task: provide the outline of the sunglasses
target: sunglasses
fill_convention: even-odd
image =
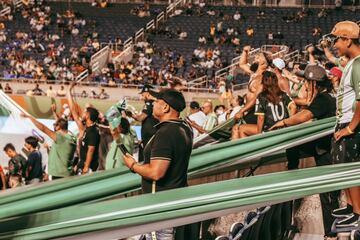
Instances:
[[[336,44],[339,39],[346,40],[344,39],[348,39],[347,38],[339,36],[332,38],[331,41],[331,45],[332,47]]]

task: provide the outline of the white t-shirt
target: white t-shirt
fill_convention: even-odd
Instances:
[[[236,114],[237,113],[241,110],[241,106],[236,106],[236,108],[235,106],[229,116],[229,118],[233,118]]]
[[[339,86],[337,94],[337,122],[341,124],[345,123],[349,123],[352,119],[355,112],[355,107],[356,103],[360,100],[360,55],[347,63],[343,71],[342,77]]]
[[[205,114],[201,111],[199,111],[197,112],[192,114],[188,116],[190,120],[194,121],[194,122],[200,126],[203,126],[205,123],[207,118]],[[193,127],[194,138],[198,136],[199,134],[199,132],[194,128]]]
[[[227,118],[226,120],[226,115],[227,115],[225,111],[224,113],[223,113],[219,115],[218,114],[217,120],[218,118],[218,124],[222,124],[222,123],[226,122]]]

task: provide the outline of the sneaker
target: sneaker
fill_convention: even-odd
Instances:
[[[336,209],[332,211],[332,216],[336,217],[337,218],[346,217],[352,214],[353,213],[353,209],[351,205],[347,205],[346,207]]]
[[[251,227],[252,225],[256,223],[259,217],[259,215],[255,212],[249,212],[245,219],[245,229],[247,229]]]
[[[337,228],[349,228],[358,227],[359,216],[352,214],[342,220],[337,222],[336,227]]]
[[[232,223],[229,233],[229,237],[234,238],[243,230],[244,226],[242,223],[237,222],[233,224]]]
[[[351,232],[350,236],[351,240],[360,240],[360,230],[355,230],[351,231]]]

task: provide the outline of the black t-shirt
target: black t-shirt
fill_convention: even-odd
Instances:
[[[284,92],[281,96],[280,95],[281,99],[279,103],[274,105],[274,104],[268,101],[265,94],[261,93],[256,100],[256,107],[255,114],[258,115],[264,115],[264,125],[263,130],[265,131],[267,130],[277,122],[287,118],[289,117],[288,105],[290,104],[291,100]]]
[[[158,130],[152,139],[149,141],[144,150],[144,156],[145,160],[144,164],[149,164],[151,159],[159,159],[171,162],[164,177],[157,181],[155,187],[155,192],[187,186],[187,174],[189,159],[191,154],[193,141],[193,135],[191,127],[185,122],[181,120],[173,120],[160,123],[156,126]],[[143,178],[142,181],[142,189],[144,193],[151,193],[153,181]]]
[[[36,178],[41,179],[43,174],[42,163],[42,156],[40,152],[38,151],[34,151],[28,155],[27,168],[28,170],[31,166],[31,171],[30,169],[29,174],[26,180],[29,181]]]
[[[314,118],[318,119],[322,119],[330,117],[335,116],[336,110],[336,99],[326,92],[325,92],[318,94],[314,99],[308,108],[309,111],[313,113]]]
[[[153,111],[153,101],[146,101],[145,104],[144,108],[142,112],[146,114],[147,116],[142,123],[141,133],[141,137],[143,144],[143,146],[145,146],[153,135],[154,135],[157,130],[154,126],[160,122],[152,115]]]
[[[91,167],[92,171],[96,171],[98,167],[98,156],[99,150],[100,136],[99,131],[96,125],[95,124],[90,127],[87,127],[85,131],[84,135],[81,141],[80,150],[80,160],[78,168],[81,169],[83,168],[85,163],[88,149],[88,146],[95,146],[95,151],[94,151],[92,160],[90,164],[90,169]]]
[[[330,117],[335,116],[336,112],[336,99],[326,92],[325,92],[318,94],[314,99],[308,108],[308,110],[312,113],[314,118],[318,119],[318,120]],[[328,151],[332,150],[331,149],[331,139],[332,135],[328,135],[328,136],[323,137],[315,141],[314,146],[316,146],[317,152],[319,148],[320,149]]]

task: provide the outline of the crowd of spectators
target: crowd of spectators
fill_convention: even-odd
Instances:
[[[85,174],[89,172],[98,170],[99,165],[100,170],[109,169],[116,167],[122,167],[121,160],[118,164],[106,162],[106,159],[119,160],[112,155],[117,154],[117,143],[123,142],[132,154],[137,139],[136,134],[130,127],[131,113],[128,118],[123,109],[117,116],[107,117],[105,113],[100,113],[89,103],[83,112],[76,112],[80,110],[75,105],[73,90],[75,84],[72,84],[67,92],[63,87],[57,91],[53,90],[51,85],[45,93],[38,84],[30,93],[34,95],[60,96],[62,97],[67,96],[69,104],[64,104],[59,112],[53,104],[51,108],[55,119],[54,129],[50,129],[32,116],[28,114],[22,114],[22,118],[27,118],[34,123],[37,128],[47,135],[54,142],[51,144],[44,142],[44,139],[38,135],[30,136],[25,139],[25,147],[20,153],[11,142],[4,147],[4,150],[10,159],[7,167],[1,168],[1,174],[6,172],[6,176],[2,175],[1,187],[2,189],[19,187],[24,185],[37,184],[43,181],[53,180],[76,174]],[[78,123],[79,133],[73,133],[68,130],[68,120],[73,120]],[[48,156],[48,165],[43,162],[45,157],[40,153],[40,148],[47,148]],[[95,94],[95,98],[106,99],[108,95],[103,88],[99,94]],[[98,152],[100,143],[106,147],[102,155]],[[84,125],[81,120],[85,121]]]
[[[288,170],[298,169],[300,157],[309,156],[314,156],[317,166],[354,161],[359,161],[359,153],[352,150],[357,149],[358,140],[358,123],[356,119],[359,117],[357,110],[349,110],[352,106],[358,108],[358,101],[355,96],[358,92],[356,83],[360,80],[359,69],[360,45],[359,41],[360,31],[360,26],[353,22],[345,21],[339,23],[333,28],[331,38],[323,38],[318,46],[308,46],[307,51],[307,58],[301,62],[292,62],[288,66],[282,58],[271,59],[266,53],[261,52],[257,54],[251,65],[247,62],[250,46],[244,46],[240,59],[240,68],[250,76],[247,93],[241,99],[237,97],[231,100],[230,107],[219,105],[214,108],[211,102],[205,102],[200,111],[200,105],[194,101],[190,106],[192,114],[188,117],[196,134],[208,133],[217,125],[232,116],[237,122],[232,129],[232,139],[234,140],[282,128],[337,115],[338,121],[335,134],[311,142],[287,149]],[[347,194],[347,207],[339,209],[339,192],[333,192],[320,195],[323,213],[323,221],[326,238],[337,235],[330,229],[335,218],[341,219],[335,224],[338,229],[351,228],[356,228],[359,220],[359,195],[358,188],[344,190]],[[330,50],[331,46],[336,49],[339,57],[335,57]],[[349,95],[353,90],[355,95]],[[347,156],[343,155],[345,150]],[[347,109],[346,104],[350,104]]]
[[[191,59],[186,55],[168,47],[157,46],[151,39],[151,34],[142,42],[137,43],[135,58],[129,63],[121,63],[119,67],[110,63],[98,72],[91,73],[88,80],[111,86],[118,84],[132,84],[137,85],[151,82],[155,85],[165,86],[193,80],[199,77],[207,76],[210,80],[206,86],[212,88],[219,88],[221,82],[215,82],[215,72],[229,65],[226,54],[222,53],[223,46],[232,46],[239,55],[241,51],[242,38],[253,38],[256,30],[253,26],[248,25],[244,33],[239,26],[246,23],[246,18],[240,9],[232,15],[206,6],[205,2],[201,1],[197,4],[188,3],[183,9],[176,9],[173,16],[184,15],[190,16],[195,15],[199,16],[208,15],[214,17],[209,29],[208,35],[200,35],[198,39],[198,47],[194,49]],[[2,57],[2,65],[5,70],[3,74],[5,78],[15,78],[20,77],[44,80],[56,80],[70,81],[74,80],[78,74],[89,68],[90,56],[100,49],[100,43],[98,39],[98,34],[94,29],[95,22],[87,21],[78,13],[69,10],[62,14],[56,13],[56,18],[51,18],[51,8],[44,4],[37,6],[28,6],[24,5],[21,15],[27,21],[33,31],[29,32],[18,31],[14,36],[10,36],[4,24],[4,31],[0,31],[0,46],[2,40],[5,47],[0,50]],[[189,33],[180,28],[172,29],[165,24],[156,29],[152,34],[162,35],[166,38],[178,38],[186,41],[189,35],[194,33]],[[304,8],[292,16],[284,16],[283,21],[288,22],[299,22],[313,13],[310,9]],[[85,43],[82,47],[77,48],[66,46],[63,41],[64,36],[70,36],[74,38],[83,38]],[[150,15],[149,3],[131,10],[131,14],[138,15]],[[269,31],[266,37],[271,44],[284,38],[283,33]],[[257,14],[257,19],[267,19],[267,14],[261,7]],[[322,34],[320,27],[314,27],[312,35],[317,38]],[[107,1],[96,1],[91,5],[102,7]],[[325,17],[330,10],[321,10],[318,17]],[[15,17],[9,14],[7,21],[11,21]],[[57,31],[48,31],[56,25]],[[45,59],[36,58],[40,53]],[[158,56],[154,65],[154,55]],[[10,69],[3,66],[11,65]],[[121,40],[115,42],[122,44]]]
[[[22,8],[0,20],[0,50],[1,60],[0,67],[3,71],[3,77],[8,79],[15,78],[25,78],[37,80],[50,81],[54,80],[71,81],[75,79],[77,75],[87,69],[91,56],[101,48],[98,38],[98,33],[94,30],[96,22],[92,21],[87,22],[79,13],[67,10],[63,13],[56,13],[52,12],[50,6],[45,4],[33,5],[28,5],[23,4]],[[28,31],[25,26],[22,31],[17,29],[15,33],[7,24],[11,25],[15,21],[20,21],[19,17],[24,24],[29,26]],[[65,45],[65,39],[69,39],[77,38],[83,41],[83,45],[79,47]]]
[[[185,31],[180,27],[173,29],[166,24],[161,26],[149,35],[144,41],[137,43],[135,47],[136,51],[135,57],[130,64],[121,63],[120,68],[111,64],[103,69],[102,73],[98,73],[93,76],[96,81],[111,85],[118,83],[131,84],[141,84],[152,83],[155,85],[165,86],[178,79],[186,79],[186,81],[190,81],[200,77],[206,76],[209,80],[207,87],[219,89],[221,82],[215,82],[214,76],[216,71],[228,66],[227,58],[222,52],[223,46],[231,46],[235,48],[235,52],[240,54],[242,45],[241,38],[252,38],[257,30],[250,24],[243,33],[238,24],[245,24],[245,18],[241,11],[237,11],[231,16],[219,10],[215,10],[211,8],[205,8],[205,3],[201,2],[195,5],[190,3],[182,9],[176,9],[172,16],[175,17],[181,15],[191,16],[194,15],[200,16],[205,15],[213,16],[214,20],[210,25],[209,34],[198,36],[198,47],[194,49],[191,59],[184,54],[169,47],[156,46],[153,42],[152,37],[154,34],[165,38],[172,39],[176,38],[186,41],[189,35],[194,33],[189,33]],[[299,22],[308,16],[313,14],[312,10],[304,8],[297,12],[294,16],[284,16],[283,20],[286,22]],[[284,39],[284,33],[279,31],[275,32],[269,31],[266,37],[269,43],[275,43],[279,40]],[[312,36],[318,38],[322,35],[322,30],[318,27],[313,28]],[[257,14],[257,19],[267,19],[265,11],[260,9]],[[322,10],[318,13],[324,18],[330,10]],[[153,62],[154,56],[158,56],[157,61]],[[127,68],[128,64],[131,69]]]
[[[201,105],[197,102],[190,102],[191,113],[186,120],[194,130],[194,137],[209,133],[218,125],[232,118],[236,122],[232,129],[232,140],[262,133],[315,120],[335,116],[338,111],[338,121],[334,137],[328,136],[314,141],[309,145],[302,145],[286,149],[289,170],[297,169],[302,151],[314,157],[317,165],[322,165],[343,162],[359,161],[359,113],[360,51],[360,27],[357,23],[346,21],[337,24],[332,31],[331,37],[323,38],[318,46],[307,47],[307,58],[299,62],[293,60],[290,65],[280,58],[271,59],[267,52],[260,52],[255,55],[253,62],[249,62],[250,45],[242,48],[239,65],[242,71],[249,75],[248,92],[243,96],[228,96],[229,103],[215,106],[212,101],[206,101]],[[7,169],[7,177],[0,171],[3,186],[16,187],[21,186],[24,178],[27,184],[36,184],[44,180],[62,178],[74,174],[87,174],[93,171],[125,166],[122,162],[106,162],[115,159],[117,143],[125,143],[132,155],[136,138],[130,127],[130,122],[139,119],[134,112],[128,111],[122,105],[111,108],[116,114],[101,113],[89,103],[82,113],[77,109],[72,93],[75,84],[71,83],[69,90],[55,93],[51,86],[44,92],[38,84],[29,94],[35,95],[62,96],[67,95],[69,104],[68,113],[61,115],[52,107],[56,120],[53,131],[29,115],[24,113],[23,118],[28,118],[42,131],[54,141],[49,150],[49,160],[48,173],[44,170],[41,155],[38,150],[40,140],[32,135],[25,139],[25,149],[27,153],[27,160],[21,158],[12,144],[5,145],[4,151],[11,158]],[[111,63],[97,75],[93,75],[95,80],[109,85],[118,83],[129,84],[147,84],[173,88],[186,83],[176,82],[174,76],[178,75],[183,77],[185,73],[186,61],[182,55],[171,49],[160,50],[148,40],[136,43],[134,60],[127,63],[123,62],[117,68]],[[345,218],[335,224],[339,228],[357,227],[360,213],[360,198],[358,188],[347,189],[348,205],[346,209],[336,209],[338,205],[336,194],[324,194],[320,196],[323,209],[325,236],[332,236],[331,224],[334,217],[341,216]],[[190,73],[200,68],[208,70],[221,65],[221,53],[219,48],[206,48],[207,37],[202,36],[198,39],[200,46],[194,51]],[[22,15],[33,25],[33,31],[41,32],[49,24],[47,16],[51,9],[38,7],[30,10],[23,9]],[[36,69],[42,66],[34,62],[21,61],[21,54],[14,47],[13,66],[19,71],[24,71],[23,63],[36,65]],[[28,33],[17,33],[17,38],[26,51],[36,48],[38,41],[32,45]],[[66,122],[72,118],[78,127],[80,133],[76,136],[68,131]],[[155,69],[152,65],[155,54],[166,60],[160,69]],[[92,90],[90,95],[95,98],[108,98],[103,88],[98,95]],[[70,11],[67,15],[72,22],[64,25],[77,27]],[[331,46],[337,50],[337,58],[330,50]],[[234,34],[234,29],[227,29],[226,34]],[[56,58],[56,53],[53,58],[49,56],[51,66]],[[163,94],[153,94],[162,100]],[[192,14],[188,7],[184,14]],[[41,69],[34,72],[41,77]],[[155,101],[149,94],[148,102]],[[219,28],[213,30],[215,35],[219,33]],[[185,106],[180,106],[178,113],[183,110]],[[260,11],[258,17],[266,17]],[[99,151],[101,143],[106,147]],[[83,91],[81,95],[85,97],[87,93]],[[335,95],[340,100],[336,104]],[[54,163],[61,162],[61,166]],[[80,26],[82,21],[78,18]]]

